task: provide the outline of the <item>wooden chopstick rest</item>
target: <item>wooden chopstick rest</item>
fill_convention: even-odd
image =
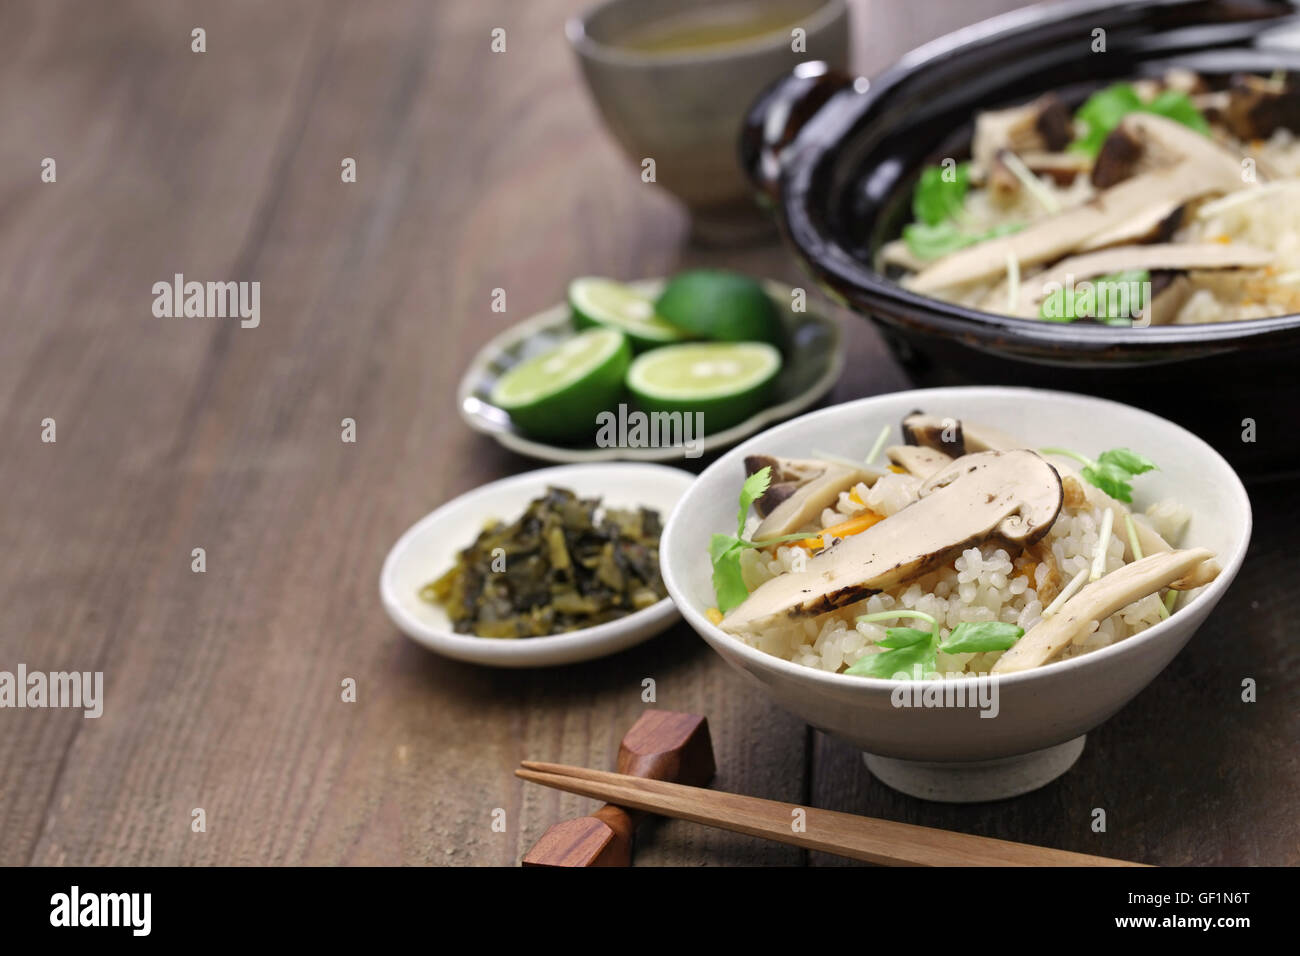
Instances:
[[[770,800],[565,765],[526,761],[516,775],[527,781],[599,799],[608,799],[639,810],[882,865],[1047,866],[1138,866],[1142,864],[832,811],[804,807],[803,829],[792,827],[791,805]]]
[[[695,786],[706,786],[716,771],[706,717],[662,710],[647,710],[636,722],[621,741],[617,763],[619,772],[632,777],[675,782]],[[633,834],[646,813],[608,803],[592,814],[552,825],[522,859],[523,866],[630,866]]]

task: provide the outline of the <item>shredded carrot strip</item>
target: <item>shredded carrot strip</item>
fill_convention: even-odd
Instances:
[[[865,502],[860,498],[855,487],[855,489],[849,492],[849,500],[860,506],[865,506]]]
[[[868,509],[844,521],[824,529],[821,535],[804,539],[793,543],[793,546],[813,550],[820,550],[823,545],[823,538],[828,535],[833,539],[840,539],[863,532],[884,519],[884,517]]]

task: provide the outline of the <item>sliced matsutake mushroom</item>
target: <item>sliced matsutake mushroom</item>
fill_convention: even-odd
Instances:
[[[1059,186],[1068,186],[1077,178],[1090,172],[1092,161],[1087,155],[1075,152],[1023,152],[1018,155],[1025,166],[1036,175],[1046,176]]]
[[[1300,130],[1300,84],[1290,79],[1280,80],[1242,73],[1232,78],[1218,118],[1233,136],[1246,141],[1267,139],[1279,129]]]
[[[1112,231],[1098,235],[1081,247],[1083,252],[1102,251],[1107,248],[1126,249],[1136,244],[1167,244],[1183,221],[1187,204],[1180,204],[1169,210],[1163,207],[1148,210]],[[1150,325],[1170,324],[1195,289],[1195,284],[1184,280],[1184,273],[1174,270],[1151,270],[1151,306]],[[989,311],[1004,312],[1009,294],[1008,282],[1003,281],[981,299],[981,307]],[[1010,314],[1029,317],[1038,315],[1029,307],[1012,306],[1018,310]],[[1023,284],[1017,287],[1026,294],[1030,289]]]
[[[1099,233],[1080,245],[1080,251],[1091,251],[1114,246],[1169,242],[1186,219],[1188,203],[1179,201],[1145,208],[1112,229]]]
[[[1206,90],[1189,95],[1193,104],[1212,126],[1223,126],[1223,113],[1229,102],[1229,93],[1225,90]]]
[[[841,493],[849,490],[859,482],[870,485],[879,477],[879,472],[866,468],[851,468],[846,465],[819,460],[786,459],[773,456],[746,456],[744,463],[747,477],[767,466],[772,468],[772,478],[766,493],[755,502],[755,510],[763,519],[753,534],[755,540],[792,534],[817,521],[825,508],[833,507]]]
[[[1090,178],[1093,185],[1099,189],[1106,189],[1135,175],[1144,154],[1143,144],[1131,126],[1120,124],[1103,142],[1093,166]]]
[[[905,240],[897,239],[884,244],[880,249],[876,257],[876,269],[884,274],[891,266],[896,270],[900,269],[915,272],[922,270],[927,265],[927,261],[914,254]]]
[[[985,186],[992,199],[1000,205],[1008,205],[1014,201],[1023,187],[1021,179],[1012,168],[1008,160],[1013,155],[1010,150],[1003,149],[996,152],[990,161],[985,179]]]
[[[1152,113],[1135,112],[1124,117],[1112,133],[1135,138],[1142,146],[1142,153],[1137,172],[1187,163],[1197,168],[1210,182],[1210,186],[1222,188],[1226,193],[1245,187],[1241,173],[1241,157],[1213,139],[1177,121]]]
[[[1116,570],[1085,586],[1050,617],[1041,620],[1000,657],[992,669],[993,674],[1003,674],[1032,669],[1050,661],[1076,639],[1084,635],[1092,622],[1103,620],[1123,608],[1173,583],[1213,557],[1213,552],[1199,548],[1150,555]]]
[[[987,451],[1008,451],[1027,447],[1026,443],[1000,430],[981,424],[952,418],[928,415],[918,409],[903,419],[901,428],[905,441],[909,444],[927,447],[957,457],[969,453]]]
[[[780,615],[795,617],[816,615],[860,601],[873,593],[892,588],[943,565],[954,553],[992,539],[1017,548],[1033,544],[1046,534],[1060,510],[1062,497],[1060,479],[1051,465],[1032,451],[975,453],[960,458],[922,484],[918,500],[862,532],[844,539],[808,559],[802,571],[792,571],[767,580],[721,621],[722,628],[733,631],[747,630]]]
[[[1188,591],[1205,586],[1213,581],[1223,569],[1217,561],[1211,559],[1204,561],[1197,565],[1186,575],[1170,583],[1169,588],[1178,591]]]
[[[1191,164],[1180,164],[1170,169],[1157,170],[1128,180],[1099,194],[1087,202],[1047,217],[1016,233],[987,240],[940,258],[904,282],[913,291],[925,293],[974,282],[995,279],[1006,271],[1008,258],[1013,256],[1023,269],[1057,260],[1078,248],[1095,236],[1119,229],[1144,210],[1155,207],[1164,208],[1208,193],[1232,191],[1230,187],[1207,180],[1202,171]]]
[[[1084,154],[1065,152],[1056,153],[1035,151],[1016,154],[1006,148],[996,152],[984,174],[983,183],[989,190],[994,199],[1005,205],[1018,197],[1025,184],[1021,177],[1012,167],[1013,161],[1008,158],[1015,156],[1024,168],[1036,177],[1047,177],[1058,186],[1068,186],[1080,176],[1088,173],[1092,167],[1092,160]]]
[[[1149,158],[1154,167],[1097,193],[1092,199],[1037,221],[1019,232],[980,242],[942,257],[905,281],[906,287],[924,294],[973,282],[994,280],[1004,273],[1012,256],[1022,269],[1055,261],[1088,244],[1096,237],[1122,233],[1135,220],[1146,221],[1198,197],[1234,192],[1243,188],[1239,158],[1212,140],[1173,121],[1151,114],[1132,114],[1121,121],[1122,130],[1143,140],[1145,163]]]
[[[1065,259],[1052,268],[1023,281],[1013,314],[1025,317],[1037,317],[1040,303],[1049,291],[1081,281],[1120,272],[1168,270],[1254,268],[1261,268],[1273,261],[1273,254],[1265,250],[1239,243],[1169,243],[1116,247]]]
[[[954,418],[929,415],[917,409],[903,418],[901,422],[901,431],[905,442],[909,445],[920,446],[943,452],[953,458],[959,458],[967,453],[961,421]]]
[[[1023,553],[1023,558],[1047,569],[1040,579],[1036,567],[1029,575],[1029,586],[1034,588],[1038,600],[1045,606],[1058,596],[1066,582],[1048,540],[1044,539],[1025,549]],[[1025,568],[1017,568],[1017,573],[1025,573]]]
[[[1061,476],[1066,506],[1075,508],[1083,506],[1112,510],[1116,535],[1124,542],[1126,562],[1136,558],[1128,539],[1125,517],[1131,513],[1123,504],[1107,495],[1094,485],[1083,480],[1076,461],[1061,456],[1048,456],[1049,461]],[[966,452],[1003,451],[1026,448],[1024,441],[998,429],[980,423],[964,420],[957,422]],[[1133,515],[1138,546],[1144,555],[1173,551],[1173,547],[1141,515]],[[934,434],[932,428],[914,428],[909,432],[907,423],[911,418],[932,425],[945,420],[918,411],[904,419],[903,432],[907,440],[922,439],[916,443],[932,448],[937,447],[926,439]]]
[[[1093,185],[1100,189],[1109,188],[1136,175],[1181,162],[1192,162],[1217,180],[1233,176],[1240,182],[1240,158],[1212,139],[1174,120],[1148,113],[1133,113],[1123,119],[1104,141],[1094,165],[1091,178]]]
[[[1186,273],[1163,270],[1151,272],[1151,289],[1147,313],[1151,326],[1174,324],[1180,311],[1195,291],[1195,285]]]
[[[971,149],[972,159],[980,169],[988,169],[999,150],[1008,149],[1016,152],[1033,151],[1058,151],[1064,149],[1072,137],[1072,119],[1068,108],[1061,99],[1050,92],[1027,104],[1006,109],[980,113],[976,119]]]
[[[903,445],[886,448],[886,455],[892,463],[924,481],[953,462],[953,457],[941,451],[926,447],[914,445]]]
[[[966,421],[962,427],[968,452],[995,451],[1004,451],[1028,447],[1026,443],[1019,439],[995,428],[983,424]]]

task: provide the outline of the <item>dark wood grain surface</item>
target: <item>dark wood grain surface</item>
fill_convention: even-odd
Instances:
[[[1060,781],[1015,802],[949,808],[902,797],[870,778],[857,753],[771,706],[684,627],[612,659],[531,674],[481,669],[438,658],[401,637],[382,612],[375,587],[382,557],[404,528],[437,505],[484,482],[533,466],[460,425],[452,392],[468,357],[503,327],[559,300],[571,275],[658,276],[689,264],[726,265],[794,281],[800,274],[779,245],[712,253],[687,246],[684,214],[631,167],[602,131],[561,31],[581,2],[208,2],[11,0],[0,6],[0,477],[0,669],[104,671],[104,717],[54,710],[0,710],[0,864],[514,864],[552,821],[590,811],[595,803],[520,784],[510,773],[523,757],[609,768],[622,734],[643,710],[641,679],[654,677],[660,707],[708,715],[719,764],[716,786],[755,795],[1153,863],[1297,863],[1297,780],[1297,487],[1275,483],[1251,489],[1260,520],[1249,560],[1234,589],[1191,645],[1145,693],[1092,736],[1079,764]],[[916,43],[1016,4],[1011,0],[951,3],[872,0],[855,4],[858,69],[871,74]],[[642,830],[639,864],[789,864],[833,862],[748,838],[673,822]],[[180,271],[193,278],[261,281],[261,324],[153,317],[151,285]],[[845,317],[849,366],[831,401],[898,389],[907,381],[866,321]],[[489,32],[508,27],[508,54],[488,55]],[[1259,703],[1240,703],[1242,678],[1258,680]],[[357,159],[358,182],[340,183],[341,158]],[[490,311],[491,289],[508,290],[508,313]],[[42,158],[57,159],[57,183],[40,182]],[[190,52],[192,28],[207,30],[207,53]],[[356,419],[357,443],[340,441],[341,419]],[[1094,807],[1108,810],[1107,833],[1090,830]],[[191,550],[205,548],[207,572],[191,572]],[[57,442],[40,441],[44,418],[56,419]],[[340,700],[344,679],[356,680],[356,703]],[[206,832],[191,829],[194,809],[204,809]]]

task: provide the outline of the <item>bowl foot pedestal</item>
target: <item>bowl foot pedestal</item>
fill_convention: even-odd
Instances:
[[[981,802],[1013,797],[1038,789],[1064,774],[1076,761],[1084,748],[1086,734],[1061,744],[1025,754],[991,760],[967,762],[926,762],[902,760],[863,753],[864,762],[873,775],[888,786],[908,795],[937,802],[960,803]]]

